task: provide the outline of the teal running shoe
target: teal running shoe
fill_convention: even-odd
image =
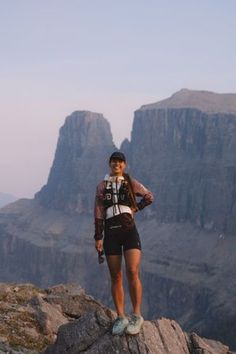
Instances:
[[[141,329],[144,322],[144,321],[143,317],[135,314],[132,314],[131,316],[131,320],[129,322],[128,326],[126,328],[126,333],[131,335],[135,335],[139,333]]]
[[[118,316],[115,321],[113,325],[112,331],[112,335],[122,335],[124,332],[126,328],[129,323],[128,319],[126,317]]]

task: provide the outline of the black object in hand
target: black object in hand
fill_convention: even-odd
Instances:
[[[105,259],[103,255],[104,255],[104,251],[98,251],[98,260],[99,264],[103,263]]]

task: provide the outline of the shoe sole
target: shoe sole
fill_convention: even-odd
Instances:
[[[127,335],[136,335],[140,333],[141,329],[137,332],[133,333],[131,333],[127,331],[126,332]]]
[[[139,334],[143,326],[144,321],[143,321],[140,328],[137,332],[129,332],[129,330],[127,330],[127,327],[125,331],[127,333],[125,334],[131,335],[135,335]]]
[[[117,335],[121,336],[121,335],[125,334],[126,329],[129,323],[127,323],[127,325],[121,332],[115,333],[112,332],[113,337],[114,336]]]
[[[124,331],[122,332],[116,333],[112,333],[113,336],[117,336],[116,335],[120,336],[124,334],[126,332]]]
[[[113,333],[112,331],[112,335],[120,335],[118,336],[125,334],[126,330],[126,328],[124,328],[124,330],[120,332],[116,333]]]

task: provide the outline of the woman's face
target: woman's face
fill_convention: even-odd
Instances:
[[[110,167],[112,175],[118,176],[122,176],[124,171],[126,167],[126,163],[122,160],[116,159],[112,159],[110,162]]]

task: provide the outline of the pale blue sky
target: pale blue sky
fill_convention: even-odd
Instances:
[[[118,0],[50,0],[0,0],[0,75],[1,79],[0,92],[1,101],[0,108],[0,192],[11,193],[21,197],[31,197],[46,182],[54,154],[59,130],[66,116],[76,110],[86,109],[102,113],[110,121],[115,143],[119,145],[122,140],[130,135],[134,111],[142,105],[165,98],[182,88],[211,90],[217,92],[236,92],[236,20],[236,0],[230,0]]]

